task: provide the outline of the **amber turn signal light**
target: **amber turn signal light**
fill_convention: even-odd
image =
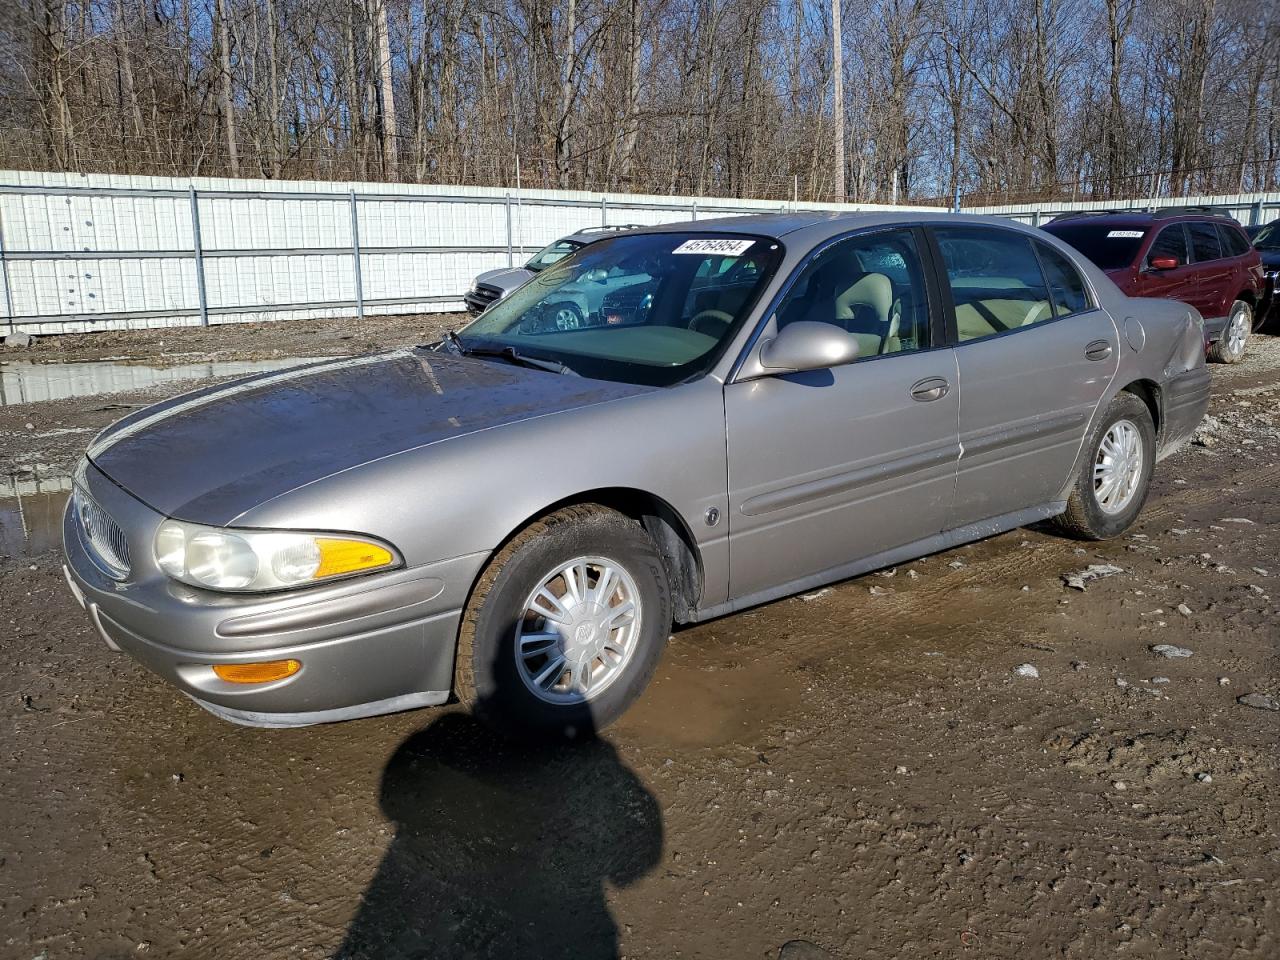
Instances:
[[[292,659],[265,662],[228,664],[217,664],[212,667],[215,674],[224,681],[241,684],[265,683],[286,678],[298,672],[302,666],[300,661]]]

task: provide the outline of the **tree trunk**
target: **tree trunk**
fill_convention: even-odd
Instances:
[[[217,28],[221,86],[220,99],[229,170],[232,177],[239,177],[239,164],[236,125],[234,111],[231,63],[229,17],[229,0],[217,0]]]
[[[564,45],[561,54],[559,102],[555,143],[555,154],[558,184],[562,190],[569,186],[572,128],[573,86],[577,55],[576,45],[577,23],[577,0],[566,0]]]
[[[834,203],[844,203],[846,198],[845,121],[842,44],[841,9],[841,0],[831,0],[833,94],[833,159],[832,163],[834,194]]]
[[[393,77],[389,37],[388,16],[384,0],[372,0],[371,15],[372,27],[375,33],[378,83],[378,91],[380,102],[380,124],[384,172],[394,179],[398,177],[398,135],[393,86]]]

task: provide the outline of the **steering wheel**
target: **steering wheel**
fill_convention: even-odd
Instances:
[[[724,336],[732,324],[734,318],[729,313],[716,309],[705,309],[694,315],[689,324],[689,330],[703,334],[718,340]]]

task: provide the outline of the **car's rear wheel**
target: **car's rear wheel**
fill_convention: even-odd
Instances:
[[[669,586],[661,557],[639,523],[599,505],[578,505],[552,513],[522,530],[491,561],[474,589],[460,633],[455,682],[457,695],[487,721],[507,734],[557,739],[588,736],[617,719],[648,685],[669,634],[672,620]]]
[[[1249,337],[1253,327],[1253,312],[1251,307],[1246,301],[1236,300],[1233,305],[1221,337],[1210,347],[1208,358],[1213,361],[1224,363],[1238,363],[1243,359]]]
[[[1134,394],[1121,391],[1098,420],[1087,439],[1079,470],[1065,512],[1054,520],[1057,527],[1069,535],[1084,539],[1099,540],[1115,537],[1126,531],[1136,520],[1146,500],[1155,459],[1156,439],[1154,424],[1147,405]]]

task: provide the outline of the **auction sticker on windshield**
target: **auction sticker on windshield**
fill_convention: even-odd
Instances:
[[[740,256],[753,245],[756,241],[752,239],[739,240],[727,239],[696,239],[686,241],[672,251],[675,254],[715,254],[731,256]]]
[[[1107,235],[1108,238],[1140,238],[1144,235],[1142,230],[1112,230]]]

